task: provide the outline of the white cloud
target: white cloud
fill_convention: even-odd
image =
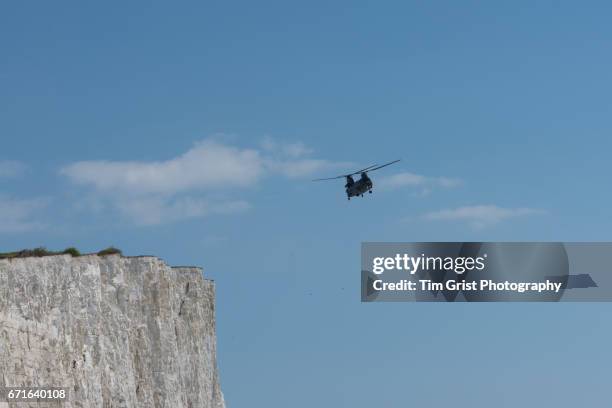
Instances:
[[[482,228],[493,225],[505,220],[518,217],[533,215],[543,214],[544,212],[540,210],[529,208],[504,208],[493,205],[478,205],[474,206],[466,206],[453,209],[447,209],[428,213],[423,216],[424,219],[431,220],[454,220],[465,221],[475,228]]]
[[[245,201],[240,200],[230,201],[211,201],[203,198],[193,197],[187,197],[171,198],[159,196],[134,197],[120,198],[115,204],[120,211],[131,219],[137,224],[142,225],[154,225],[173,222],[186,219],[202,217],[215,214],[229,214],[241,212],[248,210],[251,206]]]
[[[317,159],[311,159],[305,158],[298,160],[286,160],[282,161],[276,160],[268,160],[266,163],[267,168],[273,173],[277,173],[289,178],[297,178],[306,177],[322,171],[329,171],[350,168],[353,163],[345,162],[332,162],[327,160]]]
[[[191,149],[178,157],[164,161],[150,162],[126,161],[83,161],[74,163],[62,168],[60,172],[74,182],[78,184],[91,186],[100,191],[109,192],[126,192],[132,194],[174,194],[187,191],[226,187],[245,187],[257,181],[265,171],[263,159],[258,151],[249,149],[240,149],[209,140],[197,144]]]
[[[377,184],[383,189],[390,190],[407,187],[420,188],[423,194],[430,192],[433,188],[450,188],[459,186],[463,184],[461,180],[453,178],[443,177],[429,177],[408,172],[403,172],[380,178]]]
[[[239,148],[217,140],[208,139],[195,144],[193,148],[176,157],[161,161],[83,161],[70,164],[61,169],[60,173],[78,185],[90,187],[100,202],[107,202],[126,216],[140,224],[155,224],[187,218],[201,217],[213,214],[232,213],[248,209],[248,203],[240,199],[211,200],[209,196],[221,191],[227,193],[257,185],[265,177],[277,175],[289,178],[309,176],[319,171],[335,168],[346,163],[335,163],[325,160],[307,157],[312,151],[300,142],[288,144],[265,138],[260,149]],[[96,202],[95,197],[88,202]]]
[[[268,152],[279,154],[293,158],[297,158],[306,156],[313,153],[315,151],[308,147],[302,142],[284,143],[279,142],[272,138],[268,136],[263,138],[261,143],[262,149]]]
[[[0,161],[0,177],[7,178],[16,177],[20,175],[25,171],[26,167],[23,163],[16,161],[4,160],[6,161]]]
[[[41,199],[17,199],[4,196],[0,196],[0,233],[12,233],[23,232],[42,228],[44,225],[34,220],[33,217],[37,211],[46,207],[48,201]]]
[[[332,162],[328,160],[307,157],[312,154],[313,150],[301,142],[285,143],[280,142],[268,136],[262,140],[261,145],[263,150],[262,154],[265,158],[264,165],[269,172],[273,174],[279,174],[288,178],[294,178],[307,177],[319,172],[335,170],[342,168],[348,168],[353,165],[347,162]]]

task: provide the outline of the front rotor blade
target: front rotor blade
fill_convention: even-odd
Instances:
[[[321,181],[337,179],[348,177],[345,175],[341,175],[341,176],[326,178],[322,178],[311,180],[314,181]]]
[[[341,178],[345,178],[353,175],[358,174],[364,171],[367,171],[373,167],[377,166],[376,164],[371,166],[370,166],[352,173],[338,176],[334,177],[327,178],[323,178],[312,180],[313,181],[320,181],[337,179]]]
[[[347,178],[353,175],[360,174],[358,173],[373,171],[390,165],[396,163],[400,161],[400,159],[398,159],[385,164],[380,166],[374,165],[365,168],[349,174],[337,176],[335,177],[326,178],[322,178],[311,180],[314,181],[322,181],[338,179],[343,178]]]
[[[369,169],[368,172],[371,171],[377,170],[381,168],[385,167],[398,162],[401,160],[399,159],[374,168]]]

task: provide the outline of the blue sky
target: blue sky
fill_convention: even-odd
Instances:
[[[573,241],[610,241],[610,160],[612,120],[612,70],[610,6],[604,2],[439,2],[432,4],[409,2],[314,2],[291,4],[284,2],[83,3],[79,2],[3,4],[0,8],[0,247],[9,250],[43,245],[56,250],[73,245],[90,252],[114,244],[129,254],[156,254],[172,264],[197,264],[217,282],[219,361],[228,406],[310,407],[314,405],[363,407],[516,406],[600,406],[607,401],[611,362],[610,305],[502,305],[360,304],[359,299],[359,253],[361,241],[530,240]],[[373,174],[375,194],[347,202],[340,181],[311,184],[310,180],[398,158],[403,161]]]

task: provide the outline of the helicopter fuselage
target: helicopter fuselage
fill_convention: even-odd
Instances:
[[[351,173],[327,178],[319,178],[312,181],[321,181],[345,178],[346,182],[345,189],[349,201],[351,197],[362,196],[365,192],[372,193],[373,184],[372,180],[368,177],[368,173],[391,165],[400,161],[399,159],[380,165],[373,165]],[[356,175],[360,175],[360,178],[356,182],[353,176]]]
[[[350,176],[347,177],[347,182],[345,186],[347,197],[350,200],[351,197],[360,196],[367,192],[372,193],[373,184],[370,178],[364,173],[362,173],[360,178],[356,181]]]

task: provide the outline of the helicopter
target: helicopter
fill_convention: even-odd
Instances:
[[[322,181],[342,178],[346,178],[345,190],[349,201],[352,197],[363,196],[365,192],[372,193],[373,184],[372,180],[368,176],[368,172],[374,171],[398,162],[401,160],[398,159],[379,166],[376,164],[354,172],[349,174],[342,175],[334,177],[316,179],[311,181]],[[356,181],[351,177],[357,174],[360,174],[360,178]]]

